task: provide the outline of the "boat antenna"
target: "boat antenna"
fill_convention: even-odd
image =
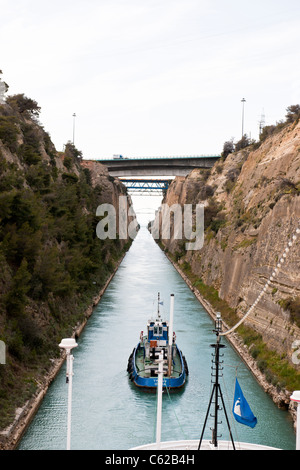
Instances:
[[[201,445],[209,413],[212,403],[214,403],[214,414],[212,415],[214,419],[214,426],[212,429],[212,443],[215,449],[219,448],[218,447],[218,424],[222,424],[218,420],[218,415],[221,410],[219,403],[219,398],[221,398],[221,401],[225,415],[228,428],[233,448],[235,451],[235,446],[227,413],[220,384],[219,381],[220,373],[223,369],[221,365],[224,361],[220,361],[220,349],[227,347],[220,343],[220,334],[222,330],[222,323],[221,314],[217,311],[215,325],[215,329],[213,330],[216,334],[216,343],[209,345],[214,348],[214,353],[212,353],[213,358],[212,363],[212,371],[211,375],[213,380],[213,387],[201,435],[199,443],[198,450],[200,450]]]
[[[160,312],[159,308],[160,302],[160,293],[158,293],[158,298],[157,313],[158,319],[160,319]]]

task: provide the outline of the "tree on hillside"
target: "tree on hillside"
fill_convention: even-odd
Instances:
[[[38,105],[36,101],[31,99],[27,97],[23,94],[17,94],[15,95],[9,96],[6,101],[10,106],[21,114],[25,113],[29,114],[30,117],[38,117],[40,113],[41,109]]]
[[[65,147],[64,156],[64,165],[69,171],[73,164],[78,165],[79,163],[82,159],[82,152],[77,149],[74,144],[69,141],[68,142]]]
[[[238,151],[249,146],[252,143],[249,137],[245,134],[244,134],[240,140],[236,143],[235,150]]]
[[[299,119],[300,115],[300,106],[298,103],[297,105],[293,105],[289,106],[286,110],[287,111],[286,118],[287,122],[289,123],[293,122],[298,119]]]
[[[234,152],[234,148],[233,139],[229,140],[231,141],[226,141],[223,146],[223,151],[221,155],[225,160],[229,154]]]

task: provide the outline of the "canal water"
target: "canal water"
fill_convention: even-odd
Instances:
[[[156,395],[135,388],[127,374],[127,360],[133,348],[138,342],[141,330],[145,331],[147,321],[156,310],[158,291],[164,304],[161,308],[162,317],[169,318],[170,293],[175,295],[174,324],[178,345],[186,357],[189,368],[189,376],[185,388],[181,391],[163,395],[162,440],[200,439],[211,392],[211,362],[213,349],[209,345],[215,341],[214,325],[211,319],[144,227],[140,231],[80,337],[77,348],[73,350],[74,363],[71,448],[86,450],[123,450],[155,441],[156,411]],[[295,435],[292,422],[288,413],[277,408],[268,395],[264,393],[244,363],[227,342],[226,338],[222,338],[224,357],[221,387],[235,440],[272,446],[288,450],[295,450]],[[19,445],[19,449],[60,450],[66,449],[68,388],[65,377],[66,371],[64,366],[50,387],[35,417]],[[254,429],[238,423],[232,417],[231,413],[236,376],[258,422]],[[221,439],[230,440],[225,417],[222,411],[220,417],[222,424],[220,428]],[[210,420],[205,429],[204,439],[211,439]]]

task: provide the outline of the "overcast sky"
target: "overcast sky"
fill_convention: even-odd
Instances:
[[[246,98],[244,131],[253,138],[258,139],[259,120],[264,112],[266,124],[273,124],[285,117],[288,105],[300,103],[300,0],[58,0],[0,0],[0,68],[3,72],[2,79],[9,84],[9,94],[22,93],[36,100],[42,109],[40,120],[58,150],[62,150],[64,144],[73,139],[73,113],[75,113],[75,144],[85,158],[110,158],[114,153],[126,156],[146,156],[220,154],[225,141],[231,139],[240,140],[242,130],[242,98]]]

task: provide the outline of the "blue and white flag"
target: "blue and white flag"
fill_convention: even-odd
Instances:
[[[257,422],[257,418],[256,418],[251,410],[249,405],[244,396],[238,381],[236,377],[235,391],[234,395],[234,399],[232,411],[235,418],[239,423],[246,425],[252,428],[256,426]]]

